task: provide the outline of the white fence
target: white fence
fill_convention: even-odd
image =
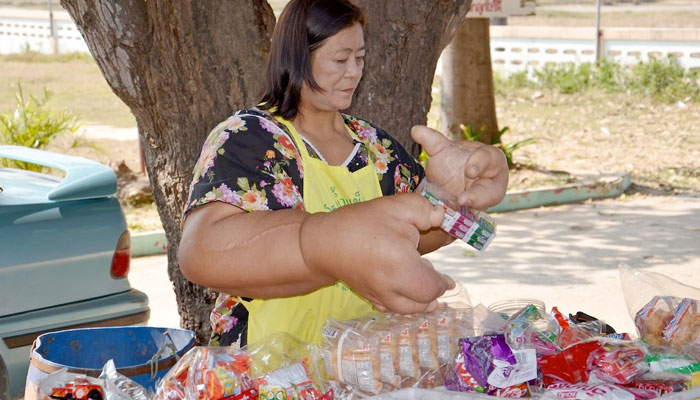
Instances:
[[[491,26],[491,52],[494,68],[511,72],[531,68],[538,68],[551,63],[572,63],[595,62],[596,54],[596,32],[594,28],[513,27],[506,26]],[[688,69],[700,68],[700,29],[617,28],[607,28],[601,31],[600,42],[601,56],[623,64],[634,64],[640,61],[647,61],[651,58],[664,58],[670,55],[682,66]]]
[[[578,63],[595,61],[596,33],[594,28],[572,28],[491,26],[491,50],[494,69],[510,72],[530,68],[538,68],[550,63]],[[700,29],[609,28],[601,31],[600,42],[601,56],[626,64],[630,64],[645,61],[652,57],[665,57],[671,54],[685,69],[700,68]],[[48,13],[34,12],[26,16],[0,14],[0,54],[16,53],[31,50],[48,53],[87,52],[87,47],[75,25],[65,12],[57,13],[54,22],[54,34],[52,36]]]
[[[54,35],[52,35],[48,12],[42,12],[32,11],[13,12],[7,11],[0,15],[0,54],[6,54],[17,53],[29,50],[47,53],[58,52],[62,53],[75,52],[88,52],[87,46],[74,23],[65,12],[57,13],[54,19]]]

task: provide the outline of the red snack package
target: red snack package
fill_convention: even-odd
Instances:
[[[589,356],[592,352],[601,348],[601,344],[597,341],[592,341],[574,345],[561,351],[557,354],[540,358],[538,364],[541,369],[543,376],[544,384],[548,386],[558,380],[562,380],[574,384],[581,382],[587,382],[588,378],[588,370],[587,361]]]
[[[561,331],[558,337],[558,345],[563,348],[566,348],[578,343],[585,341],[599,335],[594,332],[584,328],[584,324],[571,324],[556,307],[553,307],[551,313],[561,328]],[[597,326],[599,324],[592,324]]]
[[[640,379],[636,379],[630,382],[626,385],[627,387],[645,390],[654,392],[657,397],[670,393],[684,391],[690,389],[690,381],[679,378],[677,379],[654,380]]]
[[[626,384],[645,373],[649,370],[649,366],[645,359],[645,353],[640,349],[629,346],[619,345],[606,345],[590,353],[588,360],[588,365],[590,373],[602,381],[619,384]]]

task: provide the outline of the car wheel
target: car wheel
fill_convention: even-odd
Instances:
[[[0,398],[5,399],[9,399],[9,377],[3,360],[0,356]]]
[[[103,400],[102,394],[97,390],[96,389],[92,389],[88,394],[87,398],[91,400]]]

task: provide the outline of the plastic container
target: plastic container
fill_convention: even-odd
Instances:
[[[98,377],[105,363],[113,359],[118,372],[142,385],[149,391],[154,391],[155,385],[176,362],[175,352],[178,358],[194,346],[195,338],[194,331],[182,329],[131,326],[121,327],[91,328],[67,330],[42,334],[35,340],[30,356],[30,363],[25,390],[25,400],[34,399],[36,386],[43,377],[64,368],[71,372]]]
[[[546,318],[547,314],[544,301],[536,299],[520,298],[516,299],[511,299],[495,302],[488,306],[489,310],[498,314],[505,319],[510,319],[513,315],[529,305],[534,305],[537,309],[542,317],[542,319],[537,321],[533,324],[537,329],[542,330],[546,329],[548,323]]]

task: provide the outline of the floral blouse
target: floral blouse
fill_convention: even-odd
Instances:
[[[204,142],[200,156],[196,164],[185,213],[199,206],[215,201],[227,203],[247,211],[273,210],[293,208],[304,209],[304,202],[302,197],[304,173],[301,157],[291,136],[277,120],[254,108],[239,111],[215,128]],[[372,159],[384,196],[413,191],[425,174],[422,166],[388,133],[364,120],[344,115],[345,122],[361,141],[355,152],[344,165],[352,172],[367,166],[368,160]],[[220,293],[210,317],[212,332],[210,345],[245,344],[248,313],[236,297]],[[311,157],[323,159],[310,142],[303,139]]]

